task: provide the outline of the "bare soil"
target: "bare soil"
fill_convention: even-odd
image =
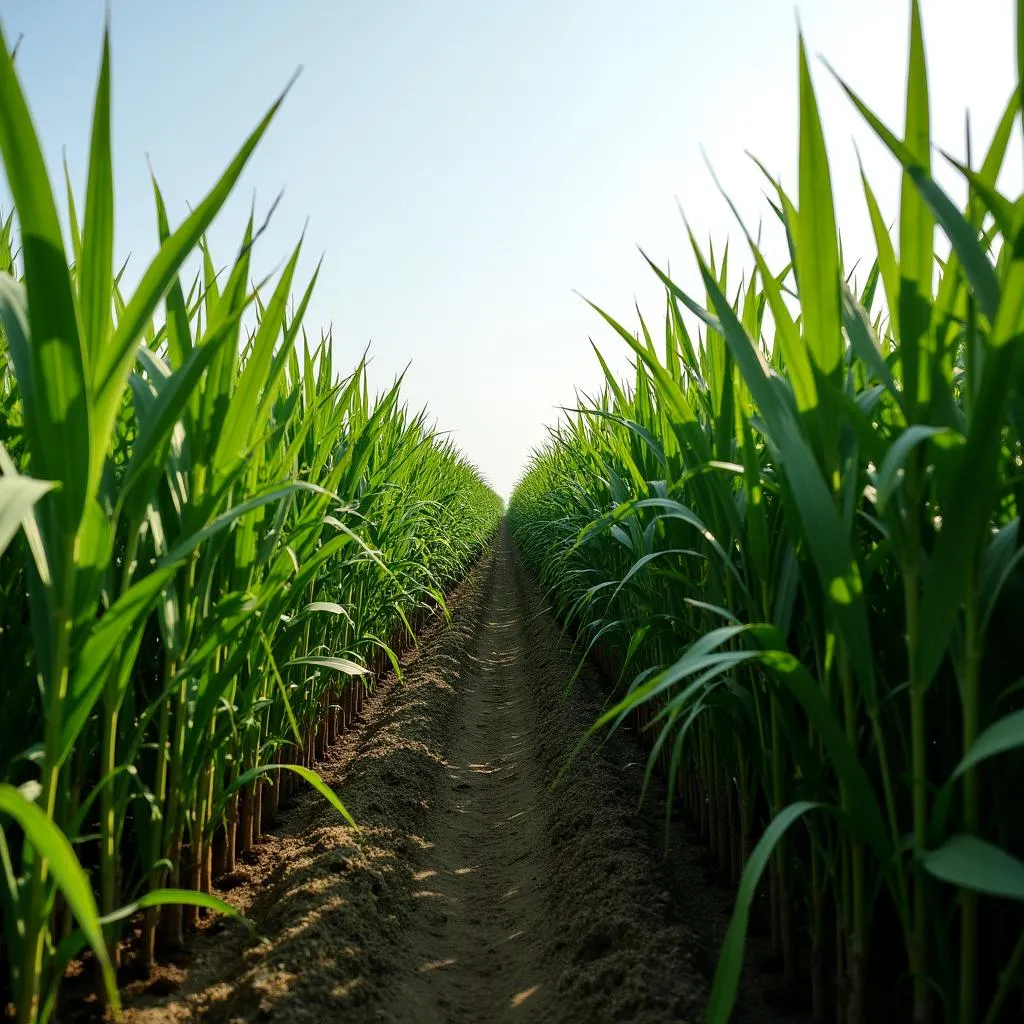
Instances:
[[[255,921],[263,938],[256,942],[237,924],[215,920],[191,941],[186,959],[126,988],[129,1024],[198,1021],[383,1021],[458,1024],[700,1021],[732,902],[728,893],[708,882],[699,852],[674,824],[666,859],[662,795],[654,791],[638,809],[645,756],[637,739],[624,732],[585,746],[564,771],[569,755],[601,708],[602,692],[588,669],[566,694],[576,663],[505,530],[450,601],[452,621],[434,623],[404,667],[403,680],[387,679],[364,707],[364,724],[334,745],[319,769],[361,825],[358,835],[315,795],[301,797],[221,894]],[[757,942],[734,1019],[745,1022],[802,1020],[770,1006],[771,980],[757,970]]]

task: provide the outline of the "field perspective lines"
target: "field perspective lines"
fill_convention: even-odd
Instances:
[[[397,16],[387,5],[297,4],[286,19],[238,18],[199,0],[149,7],[81,0],[53,19],[42,4],[0,0],[0,1019],[24,1024],[392,1022],[396,1024],[1020,1024],[1024,1015],[1024,262],[1024,0],[925,5],[919,0],[735,0],[730,4],[426,4]],[[91,15],[100,41],[88,132],[79,45]],[[678,170],[683,221],[662,228],[654,203]],[[639,283],[621,278],[622,231],[637,231]],[[290,250],[273,250],[298,203],[310,220]],[[121,180],[146,151],[154,157],[141,189]],[[127,88],[113,88],[113,52],[124,52]],[[280,65],[309,58],[308,78]]]
[[[730,906],[727,890],[715,887],[692,856],[670,864],[661,856],[662,826],[658,812],[636,811],[643,753],[634,736],[617,735],[603,748],[586,748],[553,787],[574,742],[598,709],[594,680],[585,677],[571,702],[562,698],[573,664],[540,596],[504,530],[452,599],[453,621],[431,625],[406,666],[402,683],[392,677],[364,707],[365,721],[331,750],[323,773],[358,819],[362,834],[327,819],[315,795],[304,796],[255,847],[253,857],[229,880],[227,898],[252,918],[268,939],[256,943],[240,925],[218,925],[194,938],[188,957],[125,990],[131,1024],[266,1019],[301,1022],[329,1019],[468,1023],[624,1020],[650,1022],[699,1019]],[[792,1019],[765,1008],[756,971],[748,973],[739,1021]]]

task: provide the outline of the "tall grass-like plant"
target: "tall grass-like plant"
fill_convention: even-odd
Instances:
[[[249,259],[260,233],[252,216],[232,261],[219,271],[204,237],[282,102],[277,100],[207,195],[175,230],[154,181],[158,250],[131,294],[123,294],[115,266],[109,47],[104,40],[81,220],[68,182],[70,246],[66,245],[51,184],[6,42],[0,32],[0,152],[16,209],[0,223],[0,647],[6,715],[0,726],[0,894],[11,1002],[23,1024],[53,1019],[67,963],[90,948],[107,1001],[118,1009],[116,974],[126,919],[144,915],[142,958],[151,965],[161,946],[176,946],[201,911],[235,912],[213,895],[213,880],[256,840],[292,779],[314,787],[350,821],[348,812],[311,767],[356,712],[363,691],[389,662],[397,666],[394,644],[412,633],[414,616],[436,606],[497,527],[502,503],[456,449],[403,407],[398,386],[371,398],[364,365],[339,378],[329,334],[311,343],[302,324],[315,280],[301,284],[293,306],[299,247],[273,281],[252,284]],[[179,275],[196,253],[202,269],[188,286]]]
[[[621,384],[606,370],[606,391],[556,428],[517,487],[509,512],[516,536],[580,638],[619,678],[617,698],[594,730],[638,716],[653,738],[649,773],[661,764],[672,793],[694,815],[739,892],[712,991],[708,1020],[727,1021],[734,1003],[752,898],[767,871],[772,934],[788,988],[799,986],[802,934],[807,934],[814,1017],[858,1024],[900,989],[901,972],[888,969],[902,946],[907,1014],[917,1021],[1009,1019],[1020,986],[1024,835],[1014,810],[1024,741],[1012,607],[1020,586],[1021,334],[1024,324],[1021,198],[1002,195],[997,184],[1022,99],[1017,90],[979,164],[952,159],[969,187],[967,207],[959,208],[932,178],[928,80],[918,5],[913,2],[905,129],[898,136],[839,83],[898,164],[903,182],[895,240],[867,180],[863,189],[877,249],[859,286],[842,264],[823,129],[801,40],[799,181],[795,197],[769,176],[771,203],[789,246],[789,265],[772,267],[748,231],[749,272],[735,284],[735,253],[694,250],[705,294],[692,296],[652,263],[668,294],[664,345],[642,323],[639,337],[604,316],[635,356],[635,378]]]

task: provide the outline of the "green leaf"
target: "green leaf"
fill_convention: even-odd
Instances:
[[[260,389],[275,387],[277,380],[267,378],[273,360],[274,346],[283,324],[295,269],[301,250],[301,243],[294,251],[282,274],[269,303],[260,320],[246,364],[237,381],[214,452],[213,461],[219,472],[226,472],[237,459],[244,457],[248,439],[263,432],[258,418]]]
[[[938,850],[922,853],[921,860],[924,868],[934,877],[961,888],[1006,899],[1024,901],[1024,863],[1003,850],[977,837],[968,835],[953,835]]]
[[[396,679],[400,682],[404,682],[404,677],[399,659],[392,647],[385,643],[376,636],[367,634],[366,639],[383,652],[388,659],[395,674]],[[418,643],[414,637],[414,643]]]
[[[39,580],[45,588],[51,582],[47,555],[45,546],[33,506],[22,513],[20,523],[32,554]],[[0,442],[0,470],[4,477],[12,479],[20,478],[17,468],[3,444]],[[44,482],[34,481],[38,484]]]
[[[843,322],[855,353],[873,378],[881,382],[889,393],[899,400],[900,396],[866,311],[845,283],[843,289]]]
[[[65,153],[63,164],[70,227],[72,242],[72,254],[76,266],[80,263],[82,246],[80,227],[69,170]]]
[[[867,772],[821,685],[786,647],[784,638],[775,627],[763,624],[747,627],[763,649],[759,657],[761,664],[786,687],[799,703],[828,755],[828,760],[846,793],[845,809],[848,815],[847,826],[870,846],[880,863],[890,863],[891,849],[879,803]]]
[[[25,429],[32,460],[32,472],[37,478],[57,481],[63,486],[51,509],[61,544],[68,544],[77,529],[87,498],[90,460],[90,399],[75,302],[57,213],[44,160],[2,31],[0,31],[0,152],[19,219],[25,275],[29,329],[12,342],[10,350],[25,407]],[[50,569],[61,577],[70,567],[54,563]]]
[[[990,530],[989,524],[998,493],[1001,452],[1000,435],[1005,425],[1005,412],[1021,356],[1021,345],[1004,345],[986,354],[978,396],[966,443],[958,453],[955,468],[943,485],[943,522],[930,559],[921,608],[917,650],[919,673],[923,686],[934,678],[949,645],[952,627],[976,566],[979,550]],[[1024,262],[1024,258],[1013,262],[1012,276],[1019,272],[1020,298],[1024,303]],[[1004,298],[999,314],[1012,303]]]
[[[351,827],[358,832],[359,828],[350,813],[337,796],[316,771],[292,764],[268,764],[253,768],[243,773],[224,789],[218,805],[218,811],[232,793],[254,781],[261,776],[277,770],[291,771],[307,782],[331,804]],[[216,814],[211,818],[211,827],[215,818]]]
[[[122,685],[128,681],[125,666],[130,669],[139,645],[143,625],[161,593],[171,581],[179,562],[155,570],[127,589],[93,625],[76,660],[68,689],[61,729],[57,760],[58,766],[66,760],[102,692],[109,672],[118,670],[122,675]]]
[[[882,279],[889,315],[894,321],[898,314],[900,286],[899,269],[892,241],[874,192],[867,179],[858,152],[858,161],[862,183],[876,245],[879,272]]]
[[[166,296],[168,355],[171,366],[176,369],[182,366],[186,356],[192,350],[192,338],[187,305],[184,296],[179,277],[175,274]],[[169,239],[171,234],[164,199],[155,178],[151,175],[157,212],[158,235],[161,246]]]
[[[6,476],[0,477],[0,554],[2,554],[18,531],[24,519],[30,515],[33,507],[54,485],[50,482],[36,480],[22,475]]]
[[[157,255],[144,273],[138,287],[119,318],[113,337],[104,350],[103,357],[94,374],[97,427],[97,436],[108,437],[112,428],[136,346],[161,299],[177,279],[179,270],[223,205],[284,99],[287,88],[273,104],[243,145],[217,183],[177,230],[163,243]]]
[[[324,601],[315,601],[307,604],[300,609],[300,613],[316,613],[321,612],[348,617],[348,614],[343,606],[336,602]]]
[[[808,442],[794,415],[795,405],[786,401],[778,379],[770,377],[763,358],[716,284],[691,234],[691,242],[726,337],[743,377],[770,429],[773,456],[783,469],[799,513],[809,548],[831,609],[844,634],[845,644],[868,707],[873,709],[877,704],[872,647],[860,571],[840,516]]]
[[[266,654],[286,715],[287,719],[297,743],[301,745],[304,741],[292,709],[287,687],[278,669],[271,645],[264,631],[260,629],[259,637]]]
[[[998,720],[982,732],[975,740],[953,772],[951,778],[959,777],[964,772],[990,757],[1013,750],[1024,746],[1024,709],[1009,714]]]
[[[147,908],[174,905],[195,906],[211,910],[239,921],[246,925],[252,931],[255,925],[236,908],[215,896],[207,893],[191,890],[165,888],[151,890],[132,902],[101,918],[101,924],[105,925],[129,918],[139,911]]]
[[[155,371],[150,374],[151,380],[157,390],[157,398],[147,410],[139,415],[140,428],[118,496],[119,503],[125,504],[138,482],[148,474],[159,474],[164,467],[152,456],[167,440],[175,426],[183,416],[190,401],[198,390],[201,378],[220,348],[229,338],[229,330],[223,329],[205,340],[203,344],[191,349],[178,368],[167,377]],[[141,344],[138,355],[148,368],[158,363],[158,357]],[[148,500],[150,494],[142,493],[142,500]]]
[[[706,1020],[708,1024],[728,1024],[736,999],[742,967],[750,909],[762,875],[770,860],[776,846],[790,826],[805,814],[822,805],[804,801],[787,806],[772,821],[753,850],[745,866],[738,890],[734,909],[718,961],[709,999]]]
[[[1024,556],[1024,546],[1018,546],[1020,520],[1018,515],[1000,528],[989,540],[982,555],[980,577],[978,583],[978,596],[982,613],[981,618],[981,630],[984,635],[1004,585],[1012,575]]]
[[[266,505],[286,498],[300,490],[319,492],[320,488],[300,481],[295,482],[257,495],[242,502],[221,514],[205,526],[189,536],[179,541],[161,560],[161,564],[179,563],[203,543],[229,527],[241,517]]]
[[[903,430],[889,448],[878,472],[876,481],[878,510],[882,513],[899,482],[907,460],[915,449],[925,442],[942,437],[961,444],[964,439],[960,433],[948,428],[914,424]]]
[[[284,667],[289,667],[295,665],[309,665],[326,668],[341,672],[350,676],[364,675],[369,673],[369,669],[350,660],[342,658],[311,656],[294,659],[286,662]]]
[[[669,376],[667,372],[635,338],[613,318],[588,300],[584,300],[609,324],[651,370],[658,382],[664,399],[669,405],[674,415],[683,423],[696,424],[697,420],[692,408],[682,388]],[[710,449],[706,454],[710,458]]]
[[[68,840],[56,825],[39,807],[25,799],[12,785],[0,784],[0,812],[8,814],[18,823],[37,856],[45,859],[50,873],[64,897],[95,955],[100,966],[106,996],[115,1013],[120,1009],[120,1003],[116,979],[103,936],[98,911],[88,877],[79,862]],[[0,49],[4,45],[0,36]]]
[[[78,269],[83,343],[88,363],[93,374],[101,366],[111,324],[113,277],[114,220],[114,199],[111,142],[110,101],[110,60],[109,31],[105,29],[99,81],[96,94],[90,149],[90,158],[81,259]],[[95,437],[93,446],[92,487],[97,486],[108,441],[106,434]]]
[[[836,376],[841,370],[845,348],[841,328],[840,288],[841,280],[836,225],[830,172],[819,113],[807,63],[805,48],[802,37],[799,46],[800,87],[799,226],[799,244],[796,249],[796,267],[806,345],[819,369],[826,375]]]
[[[930,318],[933,253],[933,230],[935,219],[940,222],[960,260],[983,313],[993,321],[1000,301],[1000,290],[995,271],[978,242],[978,232],[930,176],[930,150],[926,148],[923,159],[919,151],[899,140],[837,75],[840,85],[875,132],[904,168],[904,190],[901,207],[900,305],[895,315],[899,317],[901,349],[908,343],[905,330],[924,331]],[[909,351],[902,356],[910,359],[910,373],[916,373],[916,351]],[[909,246],[909,254],[901,252],[904,245]],[[927,138],[927,123],[923,131]],[[909,367],[904,363],[904,375]]]
[[[801,333],[784,300],[782,286],[784,275],[777,278],[772,273],[759,247],[743,222],[734,203],[719,184],[719,189],[745,234],[764,284],[764,294],[771,309],[776,329],[776,340],[781,348],[786,370],[794,392],[798,410],[802,413],[815,409],[818,404],[817,389],[811,365],[807,340]],[[801,40],[801,66],[805,71],[803,47]],[[827,201],[831,206],[831,191],[829,187]],[[813,268],[807,276],[814,277]],[[835,274],[838,280],[838,263]],[[808,201],[813,201],[813,195]]]
[[[927,404],[931,383],[930,350],[932,343],[929,332],[934,252],[934,218],[923,199],[910,167],[905,166],[901,195],[900,222],[900,270],[901,284],[898,314],[900,333],[900,350],[904,373],[904,387],[911,403]],[[930,178],[930,120],[927,79],[918,0],[912,0],[910,50],[906,108],[905,141],[907,152],[913,159],[912,167],[922,176]]]

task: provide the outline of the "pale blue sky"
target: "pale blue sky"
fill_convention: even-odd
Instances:
[[[381,388],[411,360],[405,396],[416,407],[425,404],[504,495],[561,405],[599,382],[589,336],[625,367],[624,348],[572,291],[577,289],[634,327],[633,298],[656,325],[664,313],[661,294],[635,247],[639,245],[689,283],[695,278],[675,200],[677,196],[700,237],[739,236],[702,160],[701,147],[751,223],[766,214],[760,176],[743,152],[750,149],[795,189],[798,15],[812,53],[823,53],[889,124],[900,124],[910,0],[592,0],[346,2],[238,0],[111,0],[118,253],[139,268],[156,247],[146,158],[150,157],[175,223],[204,192],[299,64],[303,73],[210,237],[219,263],[231,259],[254,191],[262,211],[283,187],[285,196],[259,248],[259,268],[269,269],[287,254],[308,219],[305,271],[324,253],[324,268],[307,320],[311,333],[332,322],[340,363],[351,364],[371,341],[373,383]],[[0,0],[0,21],[10,41],[24,33],[18,66],[48,161],[57,173],[63,146],[81,195],[104,8],[103,0]],[[1013,85],[1013,0],[922,0],[937,143],[960,154],[965,108],[970,108],[978,145],[988,137]],[[851,138],[856,137],[888,218],[895,215],[898,172],[866,133],[820,62],[813,69],[826,126],[847,253],[866,251],[868,233]],[[1009,171],[1020,188],[1020,143]]]

